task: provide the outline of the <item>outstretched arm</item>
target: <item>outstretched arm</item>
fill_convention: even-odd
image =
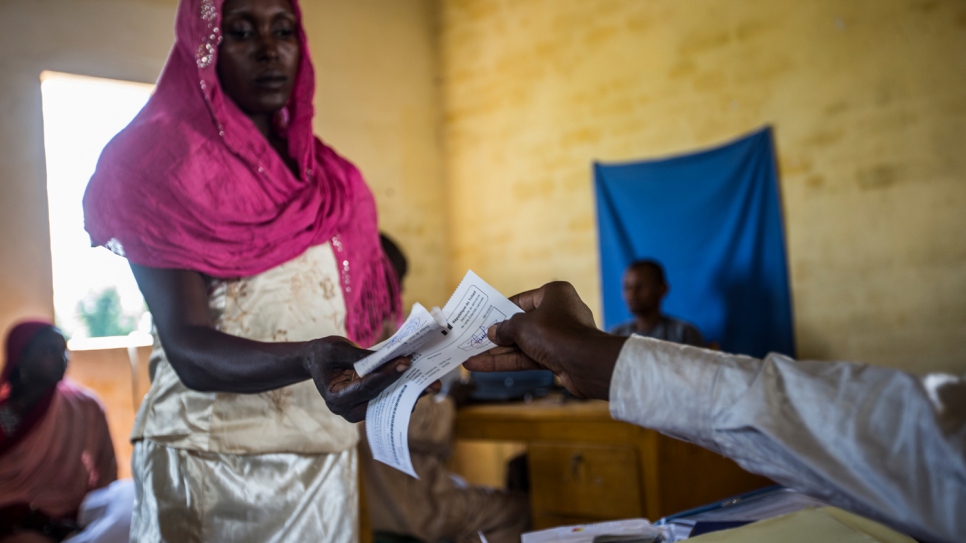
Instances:
[[[617,418],[704,446],[736,461],[742,467],[827,502],[896,527],[905,532],[930,541],[961,541],[966,533],[966,519],[958,512],[966,509],[966,400],[955,400],[966,397],[966,380],[949,376],[932,375],[921,378],[894,369],[847,362],[796,361],[774,353],[762,360],[637,337],[628,340],[615,368],[611,386],[611,414]]]
[[[491,341],[501,346],[468,360],[465,367],[478,372],[541,368],[553,370],[573,394],[610,400],[612,416],[707,447],[737,461],[747,470],[932,541],[962,541],[966,535],[966,441],[966,379],[938,374],[917,377],[897,370],[845,362],[798,362],[776,354],[762,360],[638,337],[614,338],[596,330],[588,310],[569,283],[552,283],[514,298],[525,312],[489,329]]]
[[[194,390],[245,393],[258,393],[286,386],[312,378],[331,411],[353,422],[363,419],[368,401],[394,382],[411,363],[406,359],[400,359],[360,379],[352,364],[369,353],[342,337],[328,337],[306,342],[270,343],[254,341],[223,333],[215,329],[211,321],[204,279],[200,273],[188,270],[168,270],[132,265],[134,275],[150,309],[168,360],[184,385]]]

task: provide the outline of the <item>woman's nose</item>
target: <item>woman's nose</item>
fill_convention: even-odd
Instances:
[[[259,39],[256,55],[257,60],[262,61],[276,61],[279,57],[278,44],[274,37],[270,34],[264,35]]]

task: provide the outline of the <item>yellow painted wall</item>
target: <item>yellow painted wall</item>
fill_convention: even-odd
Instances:
[[[40,86],[40,71],[52,70],[153,83],[173,40],[173,2],[112,0],[51,0],[43,2],[28,0],[4,0],[0,5],[0,107],[0,278],[0,332],[5,333],[12,322],[27,316],[53,317],[50,252]]]
[[[123,348],[72,352],[66,376],[93,391],[100,399],[105,408],[105,413],[111,435],[118,464],[118,478],[126,478],[131,476],[131,456],[134,448],[129,439],[138,407],[150,387],[148,367],[152,347],[139,347],[137,351],[136,365],[132,363],[128,349]]]
[[[409,275],[404,286],[406,306],[414,302],[443,305],[450,293],[446,284],[447,264],[441,148],[439,91],[437,83],[436,12],[434,0],[302,0],[317,78],[315,132],[360,167],[376,197],[381,228],[397,241],[409,258]]]
[[[302,2],[317,75],[316,133],[359,166],[370,182],[379,204],[381,226],[395,237],[411,257],[411,278],[407,283],[407,301],[445,302],[446,243],[443,216],[435,37],[435,3],[430,0],[314,0]],[[23,316],[53,316],[39,72],[47,70],[154,83],[171,48],[176,0],[3,0],[0,9],[0,147],[0,334]]]
[[[450,285],[470,267],[504,291],[519,291],[556,278],[570,280],[596,311],[600,302],[591,161],[631,160],[683,152],[724,141],[768,123],[776,127],[800,356],[860,360],[909,369],[966,371],[966,3],[959,0],[684,0],[443,0],[440,45],[449,223],[451,234]]]

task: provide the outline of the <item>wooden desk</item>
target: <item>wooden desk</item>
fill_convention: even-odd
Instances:
[[[577,523],[643,516],[653,521],[667,515],[753,489],[773,484],[770,480],[747,472],[728,459],[699,447],[611,418],[607,402],[570,400],[565,402],[557,395],[527,403],[480,405],[466,407],[458,412],[455,431],[456,440],[517,441],[527,443],[531,486],[531,508],[535,529]]]

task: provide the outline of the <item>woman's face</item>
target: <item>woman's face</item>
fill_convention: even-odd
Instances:
[[[66,341],[56,328],[48,328],[40,332],[32,339],[23,353],[19,371],[21,384],[26,387],[45,389],[57,383],[64,377],[68,359]]]
[[[223,39],[218,51],[217,72],[223,91],[248,115],[273,114],[284,106],[292,92],[300,60],[300,51],[297,33],[297,21],[289,0],[228,0],[223,4],[222,21]]]

